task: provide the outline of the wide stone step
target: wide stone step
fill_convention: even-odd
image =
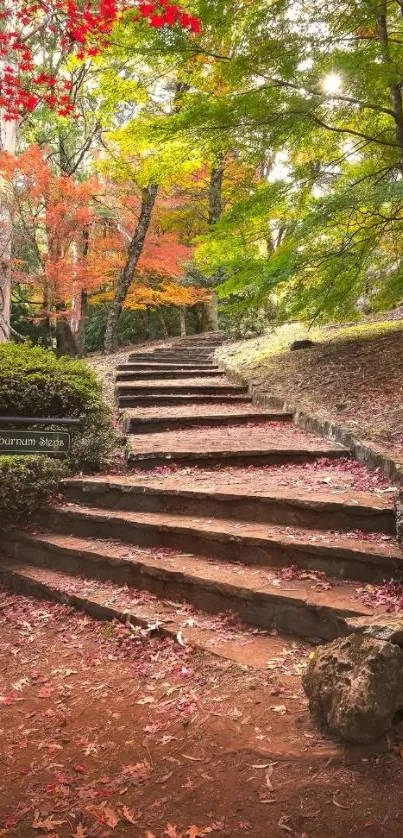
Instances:
[[[291,423],[265,421],[258,423],[252,415],[249,423],[239,426],[227,426],[224,434],[221,428],[216,426],[205,426],[196,433],[191,429],[182,428],[175,431],[149,434],[129,435],[126,455],[127,461],[132,467],[152,468],[158,465],[181,464],[218,464],[227,465],[280,464],[290,462],[311,462],[321,457],[327,457],[333,459],[345,456],[347,451],[341,446],[302,431]]]
[[[159,371],[164,372],[185,372],[192,373],[198,370],[205,372],[212,371],[210,372],[223,374],[219,367],[215,364],[199,364],[195,367],[193,363],[186,362],[182,363],[156,362],[140,362],[136,363],[132,362],[119,365],[116,368],[118,372],[122,371],[157,372]]]
[[[346,455],[345,449],[341,449],[317,447],[273,446],[250,448],[243,447],[240,451],[220,449],[208,451],[183,450],[179,451],[174,449],[170,451],[160,452],[152,450],[141,452],[131,449],[129,444],[125,453],[127,465],[133,468],[152,469],[160,466],[179,465],[183,467],[190,466],[205,466],[220,465],[224,466],[243,465],[280,465],[288,463],[296,463],[313,462],[319,458],[337,459]]]
[[[203,413],[188,414],[184,411],[178,416],[145,417],[124,415],[124,429],[127,434],[154,433],[192,427],[217,426],[221,427],[228,426],[236,426],[250,423],[252,419],[261,422],[280,421],[291,422],[294,415],[275,411],[267,412],[256,410],[256,413],[228,412],[201,414]]]
[[[129,362],[149,361],[162,362],[178,362],[197,363],[198,361],[203,362],[212,362],[214,357],[214,352],[185,352],[159,351],[155,350],[154,352],[147,352],[131,353],[128,357]]]
[[[163,547],[250,565],[285,567],[295,565],[300,568],[322,571],[335,578],[348,579],[379,583],[385,580],[401,576],[403,569],[403,554],[393,541],[379,541],[377,537],[368,535],[365,539],[360,535],[322,530],[288,528],[259,524],[246,521],[235,522],[227,519],[192,518],[184,515],[106,510],[74,505],[64,505],[47,509],[44,523],[47,528],[56,532],[90,538],[96,534],[98,538],[117,540],[130,544],[149,547]]]
[[[317,492],[313,495],[289,489],[276,488],[271,491],[250,493],[241,488],[226,490],[199,489],[196,485],[190,487],[187,480],[181,488],[175,489],[159,485],[150,485],[150,478],[146,484],[132,480],[112,476],[109,480],[103,477],[73,478],[63,481],[63,493],[67,500],[111,510],[136,511],[181,514],[185,509],[187,515],[239,520],[290,526],[335,530],[359,530],[395,535],[395,516],[392,504],[375,498],[372,494],[359,493],[351,494],[341,493],[338,497],[325,492]]]
[[[211,614],[201,611],[185,601],[172,602],[160,599],[147,590],[130,587],[121,587],[111,581],[72,576],[62,571],[20,562],[12,559],[0,560],[0,581],[15,593],[67,604],[99,620],[118,620],[133,627],[133,636],[139,632],[142,637],[161,635],[248,667],[266,670],[268,661],[273,660],[284,661],[290,668],[290,674],[300,674],[300,668],[309,652],[309,646],[300,644],[297,655],[295,639],[260,630],[244,623],[229,620],[227,614]]]
[[[242,395],[248,392],[247,387],[223,383],[212,383],[206,384],[200,383],[197,379],[194,381],[166,383],[160,380],[135,384],[118,384],[116,388],[117,396],[132,396],[152,394],[179,395]]]
[[[188,379],[189,377],[204,378],[208,379],[213,378],[222,379],[224,376],[221,370],[204,369],[193,369],[191,368],[187,370],[175,369],[131,369],[118,371],[116,375],[116,381],[121,382],[125,381],[134,382],[137,380],[165,379],[169,380],[182,379]]]
[[[120,395],[118,401],[118,406],[123,409],[126,408],[134,408],[143,406],[160,406],[163,410],[165,405],[184,405],[205,404],[209,405],[214,404],[239,404],[246,403],[251,404],[251,397],[248,395],[232,395],[219,393],[215,395],[199,394],[177,394],[156,393],[154,394],[130,395]]]
[[[227,565],[198,556],[143,550],[129,550],[127,544],[107,543],[99,540],[43,534],[32,535],[24,533],[8,536],[4,549],[19,562],[28,563],[73,575],[80,575],[101,580],[110,580],[121,586],[127,585],[150,591],[165,600],[185,600],[206,612],[219,613],[227,611],[236,612],[244,622],[263,629],[272,629],[311,640],[329,640],[347,633],[346,618],[364,616],[371,612],[357,599],[355,588],[351,583],[333,581],[331,590],[323,590],[314,574],[309,578],[283,582],[276,574],[276,568],[267,566],[264,573],[256,568],[241,569],[236,565]],[[6,576],[10,571],[10,564],[6,563],[3,568]]]

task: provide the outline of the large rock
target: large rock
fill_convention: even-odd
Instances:
[[[349,743],[368,744],[374,742],[392,726],[395,715],[403,706],[403,650],[397,645],[357,634],[353,634],[319,648],[313,653],[303,680],[303,685],[309,700],[311,710],[319,720],[325,723],[333,733]]]
[[[396,644],[403,647],[403,614],[400,612],[388,614],[370,615],[362,617],[354,617],[346,618],[345,622],[348,628],[352,632],[358,632],[366,636]]]
[[[312,340],[308,339],[299,339],[292,342],[289,347],[291,351],[296,351],[313,347],[315,344]]]

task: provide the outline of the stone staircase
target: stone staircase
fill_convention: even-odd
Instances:
[[[150,626],[214,649],[213,615],[230,611],[252,629],[244,629],[249,642],[225,653],[245,663],[253,653],[250,644],[257,644],[262,665],[267,655],[264,632],[281,632],[311,641],[329,640],[350,630],[346,621],[372,614],[357,591],[363,583],[378,583],[402,576],[402,555],[394,539],[395,520],[392,493],[382,488],[364,467],[349,463],[349,453],[343,447],[297,429],[289,414],[254,407],[245,387],[234,385],[223,376],[214,360],[214,351],[222,341],[221,335],[209,334],[171,342],[170,346],[130,354],[127,362],[116,369],[116,397],[128,437],[127,468],[122,474],[69,479],[64,484],[65,501],[46,510],[36,532],[10,531],[3,545],[2,579],[16,590],[65,601],[103,618],[130,616],[132,624]],[[188,604],[190,617],[182,622],[183,602]]]

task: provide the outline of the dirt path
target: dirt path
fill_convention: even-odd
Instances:
[[[312,725],[294,666],[304,653],[287,640],[284,651],[266,672],[254,672],[160,639],[136,639],[130,629],[120,625],[103,624],[59,606],[1,593],[0,702],[2,706],[2,776],[0,782],[0,834],[12,838],[39,835],[85,838],[191,836],[293,836],[312,838],[372,835],[393,838],[401,834],[403,764],[398,749],[387,752],[392,743],[381,742],[376,757],[369,751],[344,751]]]

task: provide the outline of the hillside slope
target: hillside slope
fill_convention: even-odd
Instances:
[[[313,347],[297,351],[289,351],[292,340],[307,336],[305,329],[297,324],[286,325],[260,338],[227,345],[217,355],[228,371],[240,376],[262,392],[280,397],[318,417],[335,421],[359,439],[368,441],[395,456],[401,456],[403,448],[403,322],[371,322],[351,327],[329,327],[310,331],[309,336],[315,343]]]

